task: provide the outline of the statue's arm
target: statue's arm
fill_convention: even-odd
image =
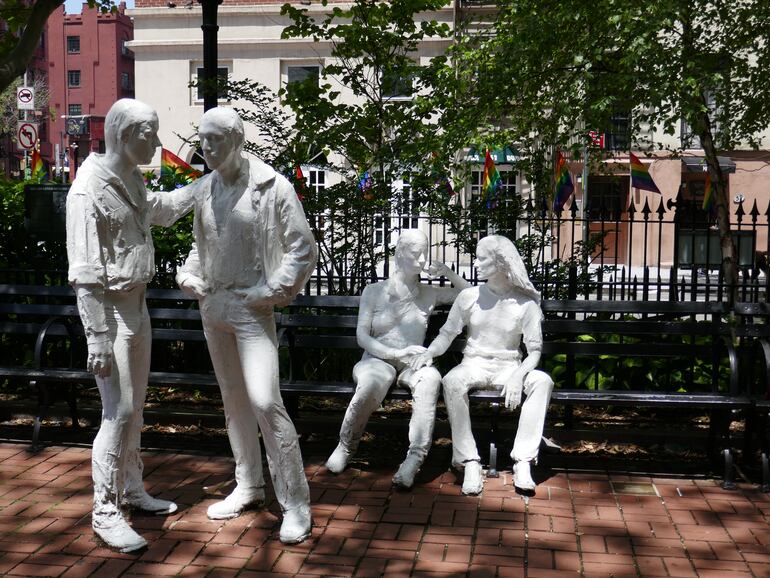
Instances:
[[[191,249],[185,262],[178,270],[176,276],[176,281],[180,288],[189,295],[200,299],[204,295],[209,291],[208,285],[204,279],[197,246],[197,243],[193,243]]]
[[[73,187],[72,192],[68,195],[66,209],[67,252],[69,264],[68,278],[75,292],[78,309],[86,337],[88,348],[87,368],[94,374],[103,377],[110,375],[112,360],[112,345],[109,339],[104,306],[104,286],[106,282],[106,270],[102,255],[102,244],[98,235],[97,209],[90,200],[90,196]]]
[[[195,190],[203,184],[198,180],[181,188],[170,191],[152,192],[148,191],[147,196],[149,208],[151,224],[158,225],[166,227],[170,226],[192,210],[194,206]]]
[[[277,301],[289,301],[298,294],[309,278],[316,264],[318,256],[318,251],[315,239],[306,218],[303,208],[291,184],[287,180],[280,178],[276,185],[280,188],[276,197],[278,204],[278,216],[280,231],[280,241],[283,247],[284,253],[280,264],[267,281],[268,286]]]
[[[436,288],[436,302],[439,304],[452,304],[461,291],[471,286],[469,282],[463,278],[442,262],[438,261],[434,261],[431,265],[429,271],[432,277],[444,277],[452,283],[452,287],[442,287]]]

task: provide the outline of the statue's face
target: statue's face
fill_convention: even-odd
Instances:
[[[427,248],[420,243],[409,243],[399,247],[397,258],[397,265],[399,269],[408,275],[412,275],[419,274],[424,268],[427,260],[426,257]]]
[[[475,264],[478,276],[481,279],[488,279],[496,273],[497,267],[494,252],[484,244],[479,244]]]
[[[201,147],[205,161],[209,168],[215,170],[221,166],[227,161],[236,150],[234,140],[230,133],[215,123],[204,119],[199,130],[199,136]]]
[[[158,126],[158,122],[157,117],[142,122],[133,129],[123,141],[123,153],[132,164],[139,165],[145,165],[151,162],[157,147],[161,144],[157,136]]]

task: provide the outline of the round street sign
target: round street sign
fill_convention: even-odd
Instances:
[[[28,86],[20,86],[16,88],[17,104],[17,109],[22,110],[34,110],[35,106],[35,92],[34,87]]]
[[[18,124],[16,136],[19,147],[23,150],[32,150],[34,147],[38,139],[38,131],[36,123],[21,122]]]
[[[32,91],[27,88],[21,88],[18,93],[18,98],[20,102],[25,103],[30,102],[33,97]]]

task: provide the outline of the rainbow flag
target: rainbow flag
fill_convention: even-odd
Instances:
[[[373,180],[368,170],[364,170],[359,176],[358,184],[358,188],[362,193],[365,200],[370,200],[374,197],[371,191],[373,184]]]
[[[45,162],[40,155],[38,150],[33,149],[30,162],[30,175],[33,180],[39,181],[48,179],[48,170]]]
[[[714,197],[710,173],[706,171],[706,178],[704,188],[704,195],[703,199],[702,208],[704,211],[708,211],[712,215],[715,211],[715,206]]]
[[[553,211],[558,212],[562,210],[566,202],[574,191],[574,187],[567,163],[561,151],[558,151],[555,170],[555,192],[553,204]]]
[[[305,193],[307,190],[305,178],[301,169],[300,165],[296,165],[295,170],[295,190],[298,197],[300,201],[304,201],[305,197]]]
[[[162,147],[161,158],[161,177],[169,177],[176,176],[189,183],[204,175],[201,171],[195,169],[181,159],[170,151]]]
[[[645,190],[660,194],[661,192],[653,180],[649,172],[648,167],[641,162],[633,153],[629,152],[630,160],[631,185],[633,188]]]
[[[501,178],[488,149],[486,151],[482,182],[482,201],[486,200],[486,204],[487,208],[493,208],[496,204],[496,198],[502,185]]]

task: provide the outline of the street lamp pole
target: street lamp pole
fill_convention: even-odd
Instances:
[[[201,27],[203,34],[203,50],[204,72],[202,82],[202,87],[204,98],[204,112],[217,106],[217,96],[218,42],[218,31],[217,16],[218,6],[223,0],[198,0],[202,6],[202,23]]]

